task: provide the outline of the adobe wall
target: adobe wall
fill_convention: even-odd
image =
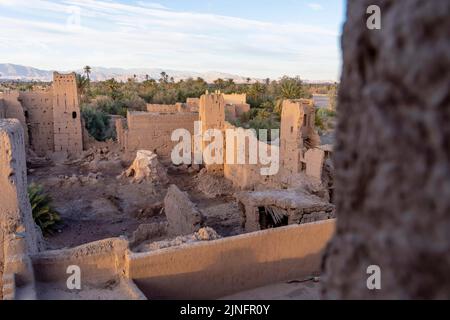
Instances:
[[[301,171],[302,167],[303,153],[303,129],[305,114],[302,104],[294,100],[284,100],[282,107],[280,137],[280,149],[281,167],[283,171],[283,174],[290,175],[294,175]]]
[[[174,146],[179,142],[171,142],[171,136],[174,130],[183,128],[187,130],[193,135],[194,131],[194,122],[198,120],[198,113],[180,113],[162,114],[143,112],[128,112],[127,117],[127,129],[124,133],[125,149],[128,151],[135,151],[143,149],[155,152],[160,156],[166,157],[170,156]],[[121,130],[119,125],[119,130]]]
[[[210,94],[208,93],[201,96],[200,100],[199,113],[199,119],[202,125],[202,130],[203,136],[208,130],[212,129],[223,130],[225,123],[225,104],[224,99],[222,94],[218,93]],[[214,164],[212,165],[205,165],[208,171],[212,172],[216,171],[221,173],[223,170],[223,165],[218,165]],[[204,150],[211,143],[209,142],[203,141],[202,150]]]
[[[25,114],[22,106],[19,100],[19,91],[12,91],[8,90],[2,94],[3,102],[5,109],[5,118],[18,119],[24,129],[24,134],[26,146],[29,143],[27,126],[26,121]]]
[[[450,44],[448,40],[450,1],[392,1],[354,0],[347,3],[347,20],[342,41],[344,62],[338,107],[339,116],[334,154],[337,216],[337,233],[329,249],[326,263],[325,298],[361,299],[450,299],[450,178],[450,131],[449,122]],[[367,7],[373,4],[380,5],[382,16],[382,29],[370,31],[365,25]],[[379,265],[381,272],[381,290],[368,290],[366,283],[369,276],[366,271],[369,265]]]
[[[247,102],[247,95],[245,94],[223,94],[223,96],[225,104],[236,104],[234,105],[246,104]]]
[[[320,222],[303,225],[295,225],[227,238],[214,241],[202,242],[145,253],[130,253],[127,274],[137,285],[149,299],[215,299],[238,292],[278,282],[292,280],[300,280],[320,272],[321,259],[323,250],[334,232],[334,220]]]
[[[111,238],[89,243],[75,248],[58,250],[41,252],[32,256],[32,259],[36,280],[42,282],[51,282],[60,283],[64,286],[67,279],[67,268],[72,265],[79,266],[82,271],[82,280],[83,284],[97,284],[102,283],[125,276],[125,266],[127,262],[127,257],[128,241],[121,238]]]
[[[29,134],[29,142],[33,149],[38,155],[43,156],[54,150],[54,132],[53,109],[53,95],[52,91],[33,91],[31,92],[20,92],[19,98],[21,102],[22,106],[25,111],[27,126]]]
[[[54,130],[54,151],[66,153],[70,155],[76,155],[81,153],[83,149],[81,121],[81,117],[75,73],[67,74],[60,74],[55,72],[53,76],[53,83],[52,87],[53,93],[53,108]]]
[[[148,112],[161,113],[173,113],[178,112],[177,106],[175,104],[171,105],[159,104],[147,104],[147,110]]]
[[[16,119],[2,119],[0,123],[0,234],[0,298],[10,299],[14,297],[15,286],[23,286],[34,282],[29,254],[38,252],[38,239],[37,230],[32,217],[30,202],[28,198],[24,132],[21,123]]]
[[[200,100],[199,98],[187,98],[186,103],[186,104],[188,108],[191,112],[199,112],[199,108]]]

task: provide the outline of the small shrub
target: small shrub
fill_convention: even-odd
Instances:
[[[35,222],[40,228],[44,235],[51,234],[54,232],[55,227],[59,224],[61,220],[60,216],[57,211],[53,208],[52,204],[52,200],[50,196],[44,192],[42,186],[32,183],[28,188],[28,194],[32,209],[32,215]]]

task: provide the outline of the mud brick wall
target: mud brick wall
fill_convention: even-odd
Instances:
[[[174,130],[179,129],[187,129],[193,136],[194,132],[194,122],[198,120],[198,113],[184,113],[162,114],[142,112],[129,112],[127,116],[127,124],[128,128],[125,134],[126,148],[127,151],[135,151],[143,149],[155,152],[160,156],[166,157],[170,156],[174,146],[179,142],[171,142],[171,136]]]
[[[54,148],[55,152],[66,152],[73,155],[79,154],[83,149],[81,123],[81,118],[75,73],[62,75],[55,72],[53,82],[53,108],[54,130]]]
[[[52,91],[39,91],[35,92],[20,92],[20,99],[22,106],[25,111],[26,120],[28,128],[30,145],[31,145],[33,149],[38,155],[43,156],[54,149],[54,132],[53,109],[53,96]]]
[[[1,119],[0,124],[0,227],[0,299],[6,298],[14,292],[14,284],[21,285],[34,281],[29,254],[38,252],[38,237],[32,215],[27,190],[27,182],[24,133],[22,125],[17,119]],[[10,280],[15,278],[15,282]]]

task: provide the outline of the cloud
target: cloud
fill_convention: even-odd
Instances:
[[[172,10],[157,3],[138,2],[127,4],[113,1],[73,0],[54,1],[48,0],[31,0],[26,2],[15,0],[0,0],[0,6],[8,6],[8,11],[14,11],[14,15],[6,16],[4,7],[0,12],[2,23],[0,30],[0,44],[8,43],[1,56],[1,60],[51,69],[65,69],[78,68],[83,65],[100,65],[108,67],[157,67],[186,70],[203,71],[214,70],[259,77],[277,77],[284,74],[297,75],[310,79],[337,78],[339,57],[338,32],[321,26],[296,23],[270,22],[215,14]],[[73,12],[67,8],[80,8],[80,28],[69,28],[68,23]],[[310,72],[316,67],[317,72]]]
[[[315,11],[319,11],[323,10],[323,6],[321,4],[317,3],[308,3],[308,7],[313,10]]]

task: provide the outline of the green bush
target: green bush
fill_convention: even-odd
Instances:
[[[93,137],[98,141],[104,141],[112,137],[108,136],[109,127],[110,123],[110,116],[103,111],[94,109],[88,106],[82,107],[82,115],[85,122],[86,129],[88,130],[89,134]]]
[[[53,207],[51,198],[48,194],[44,193],[42,186],[32,183],[28,188],[28,194],[32,209],[32,215],[35,222],[40,228],[45,236],[47,234],[52,234],[55,228],[61,221],[60,215],[58,213]]]

